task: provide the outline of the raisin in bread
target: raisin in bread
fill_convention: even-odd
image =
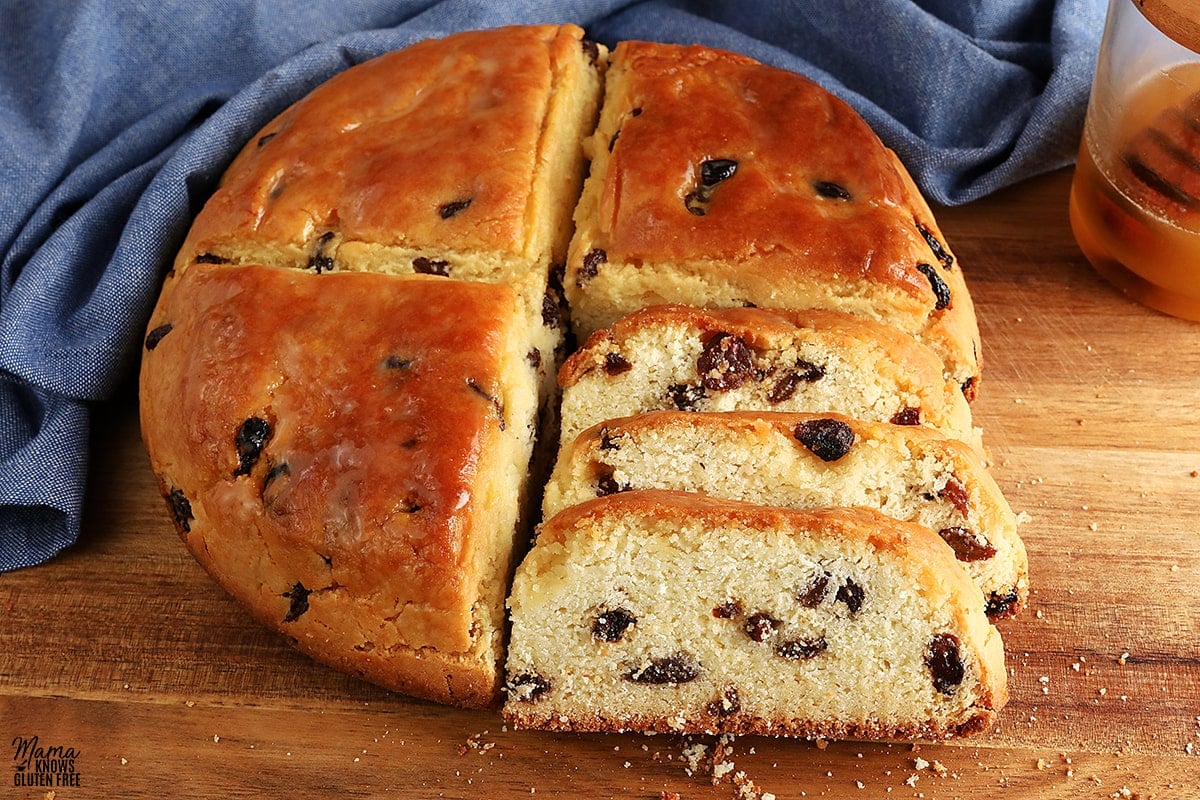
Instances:
[[[563,264],[572,229],[571,216],[585,171],[583,140],[594,129],[607,51],[582,39],[582,29],[571,25],[514,27],[465,32],[442,39],[420,42],[355,66],[331,78],[266,125],[238,154],[191,228],[174,264],[179,271],[198,261],[271,264],[313,270],[361,270],[394,274],[421,273],[506,284],[516,288],[528,312],[548,328],[536,343],[552,377],[553,351],[562,345],[561,276],[552,276],[552,265]]]
[[[800,508],[858,506],[874,508],[890,516],[923,525],[939,533],[983,592],[990,617],[1014,615],[1028,597],[1028,562],[1012,510],[981,460],[971,449],[930,429],[856,420],[833,414],[657,411],[600,423],[564,445],[544,495],[543,516],[547,519],[566,507],[595,497],[635,489],[672,489],[767,505]]]
[[[315,274],[275,267],[196,264],[169,282],[151,321],[141,372],[141,423],[150,459],[180,534],[192,554],[235,599],[313,658],[387,687],[447,703],[483,707],[497,700],[505,636],[504,600],[512,569],[527,540],[523,505],[537,409],[536,375],[526,356],[532,332],[514,291],[509,287],[416,276],[402,277],[356,273]]]
[[[931,426],[982,451],[980,432],[973,427],[971,412],[957,385],[943,378],[938,356],[905,333],[883,324],[841,313],[814,309],[788,312],[746,308],[704,310],[680,304],[639,309],[595,334],[560,369],[562,441],[568,443],[583,430],[606,419],[659,409],[710,411],[742,410],[831,411],[861,419]]]
[[[736,54],[698,47],[622,41],[612,53],[599,127],[591,140],[592,169],[575,215],[577,229],[569,254],[565,285],[579,339],[638,307],[671,302],[701,306],[822,307],[846,311],[893,324],[918,337],[940,354],[952,379],[972,398],[980,375],[979,334],[971,300],[962,273],[932,215],[902,164],[853,109],[807,79]]]
[[[1007,698],[1001,636],[984,616],[982,598],[946,543],[930,530],[863,509],[797,511],[715,500],[692,494],[646,490],[607,496],[574,506],[544,523],[532,551],[518,569],[510,601],[512,623],[505,716],[515,726],[581,731],[629,730],[841,737],[949,737],[987,730]]]

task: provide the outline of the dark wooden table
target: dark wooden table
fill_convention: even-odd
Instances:
[[[1066,218],[1070,171],[1060,171],[961,208],[939,210],[939,219],[967,274],[981,323],[987,364],[976,416],[994,456],[996,477],[1015,508],[1031,515],[1022,530],[1031,556],[1032,604],[1023,618],[1004,622],[1012,698],[995,733],[947,745],[736,739],[719,759],[736,767],[716,786],[702,763],[690,773],[679,737],[627,735],[559,735],[507,731],[496,714],[454,710],[397,696],[314,664],[250,620],[199,568],[176,538],[140,444],[133,387],[97,413],[85,530],[80,544],[48,565],[0,575],[0,774],[0,800],[9,798],[298,797],[508,798],[535,797],[703,798],[737,798],[735,779],[779,798],[1197,798],[1200,789],[1200,326],[1166,317],[1129,302],[1096,277],[1075,247]],[[59,761],[61,785],[38,786],[33,764],[21,771],[24,743]]]

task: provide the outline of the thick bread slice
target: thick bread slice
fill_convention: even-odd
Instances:
[[[789,311],[743,308],[705,310],[680,304],[639,309],[593,335],[561,368],[563,442],[569,442],[584,429],[604,420],[649,410],[670,409],[705,411],[746,410],[789,411],[830,411],[867,420],[931,426],[984,452],[979,431],[973,427],[970,407],[956,384],[943,378],[941,362],[933,352],[912,337],[888,325],[838,312],[815,309]]]
[[[978,456],[967,446],[927,428],[861,421],[830,413],[730,412],[718,413],[659,411],[599,423],[564,445],[544,496],[543,515],[547,519],[566,507],[598,496],[634,489],[671,489],[760,504],[796,508],[868,506],[895,518],[920,524],[940,533],[983,592],[990,617],[1014,615],[1024,604],[1028,594],[1028,561],[1017,531],[1017,520],[1000,489]]]
[[[949,737],[987,730],[1007,698],[1001,636],[983,615],[981,595],[943,541],[929,530],[862,509],[795,511],[717,500],[690,494],[648,490],[617,494],[574,506],[543,524],[534,548],[518,570],[510,600],[512,623],[505,716],[515,726],[578,731],[630,730],[840,737]]]

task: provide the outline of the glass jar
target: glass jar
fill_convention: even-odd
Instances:
[[[1070,219],[1075,238],[1094,268],[1112,283],[1141,303],[1176,316],[1200,321],[1200,54],[1200,20],[1197,9],[1180,0],[1110,0],[1070,201]]]

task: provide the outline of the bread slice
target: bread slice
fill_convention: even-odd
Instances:
[[[266,125],[238,154],[194,223],[174,265],[179,271],[198,261],[288,266],[316,271],[355,270],[401,274],[421,273],[514,286],[532,320],[543,320],[548,331],[538,340],[539,352],[553,374],[552,353],[562,342],[561,276],[551,278],[552,266],[563,264],[572,229],[571,215],[586,170],[582,140],[594,130],[607,53],[575,26],[542,25],[472,31],[418,43],[355,66],[331,78]]]
[[[943,377],[941,363],[934,353],[907,334],[886,325],[839,312],[814,309],[788,311],[742,308],[705,310],[680,304],[639,309],[595,334],[565,362],[558,376],[562,390],[562,442],[568,443],[583,430],[602,421],[650,410],[673,409],[701,411],[752,410],[783,411],[830,411],[865,420],[929,425],[984,452],[979,431],[973,427],[971,412],[957,385]]]
[[[544,496],[543,515],[547,519],[566,507],[595,497],[634,489],[672,489],[767,505],[800,508],[835,506],[868,506],[898,519],[921,524],[939,533],[983,592],[989,617],[1014,615],[1028,600],[1028,561],[1012,510],[979,457],[963,443],[947,438],[932,429],[862,421],[827,413],[732,412],[718,413],[659,411],[603,422],[564,445]]]
[[[982,612],[982,597],[944,541],[929,530],[862,509],[795,511],[712,499],[692,494],[646,490],[617,494],[573,506],[544,523],[532,551],[518,569],[510,602],[512,627],[504,717],[514,726],[557,730],[759,734],[817,737],[951,737],[987,730],[1007,698],[1001,638]]]
[[[592,170],[576,213],[577,231],[570,249],[565,285],[579,339],[637,308],[667,302],[713,307],[752,305],[767,308],[830,308],[897,325],[934,349],[945,362],[947,375],[973,399],[980,375],[979,331],[962,272],[927,206],[901,163],[851,107],[807,79],[733,53],[698,47],[622,41],[613,51],[599,127],[591,141]]]
[[[343,272],[323,274],[274,267],[195,264],[169,283],[152,319],[141,372],[141,423],[150,459],[177,527],[189,550],[225,589],[261,620],[317,660],[398,691],[455,705],[488,706],[497,700],[505,640],[504,601],[511,571],[528,541],[528,468],[536,425],[537,378],[527,359],[531,331],[514,292],[509,287],[420,276],[402,277]]]

